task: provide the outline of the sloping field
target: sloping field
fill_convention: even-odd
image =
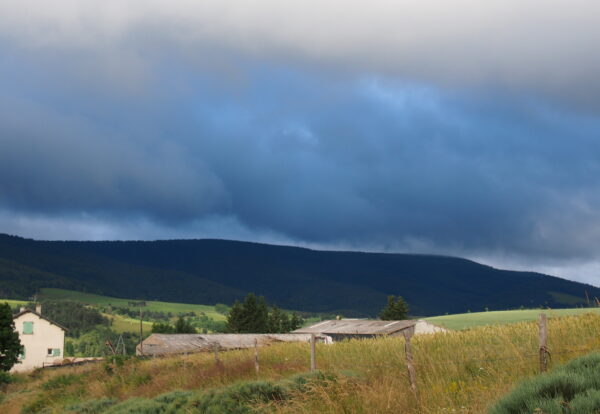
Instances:
[[[43,288],[39,295],[41,299],[49,299],[58,300],[65,299],[77,301],[87,304],[94,305],[109,305],[134,309],[138,309],[134,306],[130,306],[132,302],[138,302],[138,300],[117,298],[110,297],[61,289]],[[214,306],[153,301],[146,301],[145,309],[152,311],[170,312],[174,314],[192,312],[198,314],[203,313],[217,321],[221,320],[225,320],[225,316],[215,311]]]
[[[541,312],[545,313],[549,318],[574,315],[579,315],[589,313],[594,313],[600,315],[600,308],[571,308],[567,309],[546,309],[542,310],[538,309],[524,310],[496,311],[468,313],[439,316],[425,318],[427,321],[450,329],[457,330],[467,329],[478,326],[503,324],[532,321],[537,320]]]
[[[140,325],[139,320],[137,320],[119,315],[114,315],[104,314],[104,316],[112,320],[111,327],[116,333],[135,332],[135,333],[139,332]],[[148,321],[143,321],[143,329],[145,333],[151,332],[153,323]]]
[[[3,304],[3,303],[7,303],[12,307],[18,306],[25,305],[28,303],[25,301],[14,300],[0,299],[0,303]]]
[[[323,380],[290,391],[279,385],[290,376],[306,372],[309,365],[309,345],[302,343],[276,344],[259,350],[260,372],[255,372],[253,350],[222,352],[218,364],[211,353],[146,360],[129,360],[122,363],[108,363],[43,371],[33,376],[21,375],[18,382],[10,385],[0,406],[0,412],[7,413],[75,412],[82,407],[94,407],[95,413],[208,412],[203,408],[208,400],[213,404],[223,404],[222,409],[209,412],[251,413],[250,408],[263,412],[283,413],[410,414],[484,414],[490,406],[516,383],[538,373],[538,330],[536,322],[523,322],[514,324],[478,327],[467,330],[415,337],[412,342],[418,385],[417,395],[412,393],[408,383],[403,338],[356,340],[329,345],[317,344],[317,365],[325,374]],[[595,314],[550,319],[548,345],[551,356],[551,369],[600,347],[600,316]]]

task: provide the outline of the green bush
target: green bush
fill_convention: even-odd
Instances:
[[[43,384],[42,387],[45,390],[52,390],[56,389],[63,388],[72,384],[81,377],[80,375],[70,374],[64,375],[59,375],[52,378]]]
[[[66,413],[89,414],[99,414],[103,412],[108,408],[117,403],[118,400],[114,399],[106,398],[96,399],[90,400],[77,404],[70,405],[65,407]]]
[[[194,408],[194,412],[210,414],[246,414],[252,412],[249,403],[259,402],[264,403],[271,401],[280,401],[286,398],[289,394],[283,386],[266,381],[256,381],[240,383],[221,390],[212,391],[204,394],[190,404]]]
[[[0,371],[0,388],[4,386],[13,382],[14,382],[14,377],[10,374],[9,373],[4,371]]]
[[[43,398],[38,398],[23,407],[20,414],[44,414],[52,412],[51,408],[48,405],[48,400]]]
[[[523,382],[514,389],[489,410],[489,414],[530,414],[534,413],[553,414],[591,414],[600,413],[600,352],[596,352],[586,356],[576,359],[550,373],[541,375]]]
[[[268,403],[272,401],[282,401],[290,398],[294,392],[301,392],[306,390],[306,384],[334,380],[333,376],[318,372],[297,375],[275,383],[268,381],[239,382],[233,385],[204,392],[184,391],[174,391],[158,396],[153,399],[133,398],[117,404],[114,399],[93,400],[67,407],[67,412],[77,413],[104,414],[175,414],[183,412],[190,413],[215,414],[248,414],[256,411],[252,406],[256,403]]]
[[[164,414],[169,413],[163,409],[163,405],[155,401],[142,398],[131,398],[117,405],[110,407],[105,411],[101,411],[101,413],[110,414]]]

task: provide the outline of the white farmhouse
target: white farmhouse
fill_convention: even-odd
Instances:
[[[67,329],[41,315],[41,306],[38,305],[34,311],[23,308],[13,318],[21,343],[24,347],[24,350],[20,357],[19,362],[13,366],[11,372],[23,372],[32,370],[36,368],[52,365],[62,362],[64,350],[64,334]]]

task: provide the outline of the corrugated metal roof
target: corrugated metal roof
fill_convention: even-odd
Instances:
[[[143,355],[156,355],[190,353],[214,350],[215,346],[220,350],[228,350],[254,347],[255,338],[259,346],[263,346],[278,342],[309,342],[311,334],[302,334],[292,333],[290,334],[153,334],[143,341]],[[137,345],[137,351],[139,352],[141,346]]]
[[[302,333],[307,334],[316,333],[328,335],[328,334],[367,335],[388,335],[414,326],[418,322],[415,320],[388,321],[362,319],[344,319],[340,320],[333,320],[323,321],[316,324],[293,331],[295,333]]]

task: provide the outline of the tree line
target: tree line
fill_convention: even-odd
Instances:
[[[249,293],[243,302],[236,301],[228,313],[226,327],[228,332],[233,333],[286,333],[300,328],[304,322],[302,318],[295,312],[290,315],[280,309],[276,306],[269,306],[263,296],[257,297],[254,293]]]

